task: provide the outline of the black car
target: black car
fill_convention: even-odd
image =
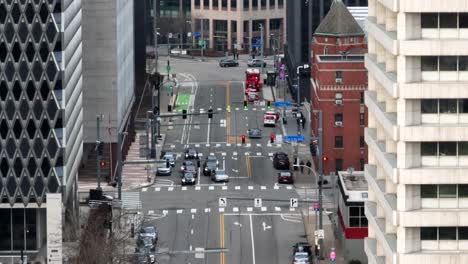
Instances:
[[[196,149],[192,148],[188,148],[187,150],[186,148],[185,155],[185,159],[198,159],[198,151]]]
[[[291,171],[280,171],[278,174],[278,183],[294,184],[294,177]]]
[[[235,67],[239,66],[239,64],[236,60],[230,59],[221,59],[219,63],[219,66],[222,67]]]
[[[203,175],[205,176],[209,176],[213,174],[216,170],[218,166],[216,161],[212,161],[208,160],[204,162],[203,167]]]
[[[182,177],[187,173],[192,173],[196,179],[198,176],[197,168],[193,165],[187,165],[189,166],[185,166],[182,171]]]
[[[185,172],[187,173],[184,173],[182,178],[181,180],[181,184],[184,185],[195,185],[196,183],[195,177],[194,174],[190,172]]]
[[[283,152],[276,152],[273,157],[273,165],[275,169],[282,170],[289,170],[290,168],[290,162],[287,154]]]
[[[293,255],[298,252],[306,252],[310,257],[312,254],[311,247],[309,243],[307,242],[297,242],[293,247]]]

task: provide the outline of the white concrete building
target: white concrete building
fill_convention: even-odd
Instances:
[[[468,263],[468,58],[468,0],[369,0],[369,16],[366,23],[369,52],[366,56],[365,63],[368,70],[369,88],[365,95],[365,103],[368,108],[368,127],[365,132],[365,140],[368,144],[369,162],[365,170],[365,176],[369,184],[369,200],[364,207],[369,225],[365,248],[369,263],[394,264],[437,264],[446,263],[457,264]]]
[[[271,45],[278,47],[282,50],[282,46],[286,39],[286,0],[192,0],[191,7],[192,23],[193,32],[200,32],[204,38],[206,43],[206,48],[210,50],[223,51],[231,50],[235,49],[249,51],[259,47],[253,47],[260,36],[260,24],[263,24],[264,32],[265,53],[269,50]],[[198,43],[199,37],[195,36],[194,43]]]

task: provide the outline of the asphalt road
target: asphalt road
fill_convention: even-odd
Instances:
[[[291,159],[293,149],[290,145],[279,142],[270,143],[270,134],[281,135],[284,128],[278,123],[276,127],[263,127],[263,114],[266,110],[264,106],[250,104],[247,110],[243,110],[244,91],[243,83],[245,64],[238,68],[219,68],[216,61],[201,62],[174,60],[171,65],[180,83],[179,95],[184,94],[184,103],[175,110],[180,112],[183,108],[196,115],[188,115],[187,120],[180,117],[167,118],[163,120],[162,133],[166,134],[164,149],[174,151],[178,157],[172,176],[157,177],[154,185],[140,190],[140,194],[145,225],[155,224],[159,232],[159,239],[157,259],[160,264],[202,263],[239,264],[251,263],[256,264],[286,263],[291,261],[292,246],[295,242],[304,241],[304,228],[299,208],[290,208],[290,198],[300,198],[294,186],[277,185],[277,172],[272,165],[272,155],[278,151],[290,153]],[[225,170],[230,177],[229,183],[214,183],[200,172],[195,186],[181,186],[181,174],[179,170],[183,161],[183,152],[188,147],[195,147],[201,155],[202,165],[206,155],[215,154],[219,160],[219,167]],[[246,133],[246,129],[254,127],[261,128],[264,136],[260,139],[249,139],[242,145],[240,136]],[[215,115],[210,120],[207,115],[208,109],[213,109]],[[211,250],[205,254],[194,254],[195,250]],[[221,204],[220,197],[226,203]]]

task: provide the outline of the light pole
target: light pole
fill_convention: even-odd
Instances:
[[[263,31],[264,29],[262,24],[259,24],[260,32],[260,36],[261,34],[260,38],[261,58],[262,58],[261,63],[261,73],[265,72],[264,71],[264,52],[263,54],[264,49],[263,36]]]
[[[158,38],[157,36],[159,27],[158,29],[157,26],[157,0],[154,0],[154,5],[153,24],[154,32],[153,30],[154,40],[154,47],[155,65],[155,71],[157,72],[158,51],[157,50],[158,42]]]

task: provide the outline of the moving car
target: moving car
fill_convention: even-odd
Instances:
[[[156,170],[156,176],[171,176],[172,170],[171,166],[167,167],[167,162],[162,160],[160,161],[158,161],[156,165],[157,169]]]
[[[189,148],[185,150],[185,159],[198,159],[198,151],[196,149],[192,148]]]
[[[288,171],[281,171],[279,172],[278,173],[278,183],[294,184],[294,180],[292,172]]]
[[[276,121],[278,121],[280,116],[280,113],[278,112],[271,111],[267,111],[263,114],[266,115],[272,115],[274,116]]]
[[[171,152],[166,152],[163,157],[163,160],[167,162],[165,163],[169,162],[169,164],[171,167],[175,167],[176,155],[175,153]]]
[[[205,176],[209,176],[216,172],[218,166],[217,161],[208,160],[207,159],[203,165],[203,175]]]
[[[187,173],[184,173],[181,181],[181,185],[195,185],[195,183],[196,183],[194,174],[189,172],[185,172]]]
[[[138,246],[144,249],[144,250],[154,252],[156,250],[155,245],[152,241],[150,237],[142,237],[137,240],[137,246]]]
[[[195,166],[195,164],[190,160],[185,160],[182,164],[181,169],[180,167],[181,172],[183,172],[185,167],[188,166]]]
[[[258,128],[251,128],[247,130],[247,136],[250,138],[261,138],[262,136],[262,130]]]
[[[263,122],[264,126],[271,126],[275,127],[276,126],[276,122],[277,120],[275,115],[273,115],[265,113],[263,118]]]
[[[258,101],[259,100],[259,96],[257,92],[249,92],[247,96],[248,101],[250,102],[254,101]]]
[[[293,255],[298,252],[306,252],[310,257],[312,254],[312,252],[310,244],[307,242],[297,242],[293,247]]]
[[[293,256],[293,264],[310,264],[310,257],[308,253],[304,252],[296,252]]]
[[[217,165],[219,165],[219,162],[216,156],[212,154],[211,154],[206,157],[206,161],[212,161],[216,162]]]
[[[229,182],[229,178],[225,171],[223,170],[216,170],[215,172],[211,177],[212,181],[217,182]]]
[[[275,169],[282,170],[289,170],[290,168],[290,162],[287,154],[283,152],[276,152],[273,156],[273,165]]]
[[[182,176],[187,173],[192,173],[196,179],[198,176],[197,168],[193,165],[188,165],[190,166],[185,166],[182,171],[183,175]]]
[[[230,59],[221,59],[219,63],[219,66],[222,67],[235,67],[239,66],[239,64],[236,60]]]
[[[141,240],[142,240],[145,238],[150,238],[153,244],[156,244],[158,240],[158,234],[157,230],[155,226],[148,226],[140,229],[140,231],[138,235],[138,239]]]
[[[266,67],[266,62],[264,60],[260,59],[250,59],[252,60],[248,60],[247,65],[249,67],[261,67],[263,63],[263,67]]]

